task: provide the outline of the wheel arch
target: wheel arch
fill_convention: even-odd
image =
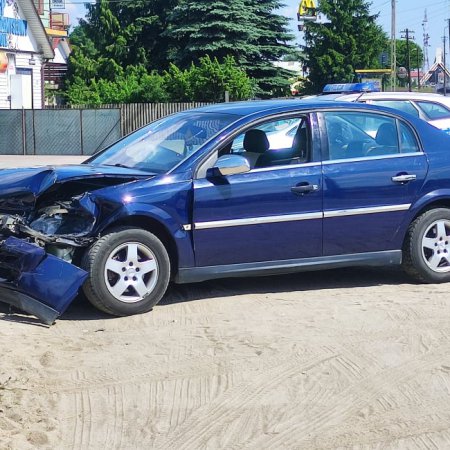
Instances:
[[[159,221],[151,217],[143,215],[131,215],[129,216],[123,217],[109,224],[102,230],[102,234],[106,234],[113,229],[119,227],[124,226],[140,228],[150,232],[156,236],[161,241],[165,247],[169,256],[172,277],[174,277],[178,271],[179,263],[179,252],[174,238],[167,228]]]
[[[409,217],[407,226],[405,227],[405,231],[403,234],[403,238],[402,243],[405,244],[408,234],[408,230],[410,225],[420,216],[426,212],[433,209],[443,208],[450,209],[450,191],[443,195],[441,194],[437,199],[435,195],[433,198],[429,198],[428,201],[424,201],[419,204],[415,205],[413,214]]]
[[[449,197],[445,197],[437,199],[434,200],[422,205],[414,211],[414,215],[412,216],[411,221],[412,222],[418,217],[424,213],[432,209],[442,208],[446,208],[450,210],[450,195],[449,193]]]

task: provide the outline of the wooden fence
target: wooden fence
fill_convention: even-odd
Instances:
[[[145,103],[123,104],[107,104],[95,106],[87,105],[72,106],[71,109],[120,109],[121,113],[121,132],[122,136],[126,135],[147,124],[171,114],[193,108],[209,105],[212,103],[196,102],[186,102],[184,103]]]

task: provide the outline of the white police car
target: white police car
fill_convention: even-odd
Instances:
[[[434,126],[445,131],[450,134],[450,98],[439,94],[412,92],[380,92],[375,83],[352,83],[348,84],[332,84],[326,85],[321,96],[316,97],[316,99],[367,103],[391,108],[403,111],[425,120]]]

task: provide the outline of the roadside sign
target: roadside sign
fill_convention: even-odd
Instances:
[[[65,9],[65,0],[51,0],[51,9]]]
[[[399,67],[397,70],[397,74],[398,78],[403,79],[407,77],[408,73],[407,69],[404,67]]]

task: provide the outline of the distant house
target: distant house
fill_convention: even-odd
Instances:
[[[450,73],[443,63],[443,52],[441,48],[436,49],[436,56],[434,64],[431,67],[421,78],[421,85],[433,85],[431,86],[439,85],[443,85],[445,77],[447,80],[447,84],[450,77]]]
[[[33,0],[0,0],[0,109],[21,109],[42,108],[44,101],[43,63],[54,58],[54,52],[42,22],[35,7]]]
[[[301,74],[303,70],[303,66],[301,62],[299,61],[274,61],[273,63],[275,66],[291,72],[294,74],[292,75],[297,75]]]
[[[69,14],[60,11],[66,6],[64,0],[33,0],[39,15],[44,26],[55,54],[55,57],[47,62],[44,67],[44,80],[47,94],[46,103],[54,105],[58,103],[58,99],[57,92],[61,87],[67,71],[68,64],[68,60],[71,50],[67,36],[70,25]]]

